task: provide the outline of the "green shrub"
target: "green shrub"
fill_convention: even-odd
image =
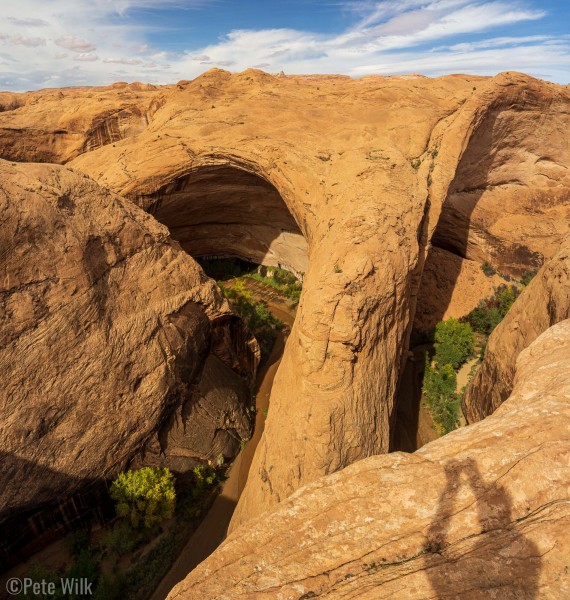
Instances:
[[[537,270],[529,270],[524,273],[521,277],[520,282],[523,286],[527,286],[530,282],[536,275],[537,274]]]
[[[437,323],[434,336],[436,352],[434,358],[435,362],[440,366],[447,365],[451,365],[453,369],[457,369],[473,354],[475,344],[472,327],[469,323],[465,323],[453,318]]]
[[[487,305],[486,301],[482,300],[476,308],[471,311],[466,317],[466,321],[470,323],[474,331],[485,335],[489,335],[502,319],[498,307]]]
[[[112,498],[116,503],[117,515],[128,519],[134,529],[138,528],[142,525],[148,528],[172,517],[174,512],[176,499],[174,484],[174,477],[168,468],[157,468],[145,467],[135,471],[128,471],[119,475],[112,483],[110,493]]]
[[[495,300],[498,304],[498,308],[502,318],[504,318],[511,307],[520,293],[517,287],[513,285],[501,285],[496,291],[495,296]]]
[[[69,551],[72,556],[78,556],[82,550],[88,549],[89,545],[90,539],[89,533],[85,531],[78,531],[69,534],[65,540],[65,545]]]
[[[485,261],[481,266],[481,268],[484,274],[488,277],[490,277],[497,273],[496,272],[496,271],[493,267],[489,262]]]
[[[207,492],[211,490],[221,480],[215,469],[208,465],[200,465],[193,468],[193,476],[192,497],[196,500],[201,500]]]
[[[111,552],[117,557],[121,557],[133,551],[142,541],[142,537],[140,533],[132,528],[129,522],[123,521],[117,524],[105,537],[103,540],[103,544],[108,547]]]
[[[459,424],[459,417],[460,397],[456,394],[457,380],[455,372],[453,368],[450,364],[432,367],[426,352],[426,366],[424,374],[423,389],[429,410],[435,423],[438,427],[440,434],[445,434],[457,428]]]
[[[294,274],[283,269],[275,268],[263,268],[261,272],[247,273],[245,276],[261,282],[283,293],[283,295],[296,303],[299,301],[302,290],[302,285]],[[272,275],[267,274],[271,271]]]
[[[88,582],[93,583],[93,588],[95,588],[100,574],[99,564],[86,548],[80,551],[66,575],[67,578],[72,579],[84,579]],[[77,596],[78,598],[85,596]]]
[[[516,286],[503,284],[495,290],[495,294],[491,297],[480,301],[477,307],[470,312],[463,320],[467,322],[471,325],[474,331],[484,334],[488,336],[503,319],[520,293],[520,291]]]
[[[245,286],[245,281],[239,278],[232,286],[228,287],[220,286],[224,294],[228,299],[234,310],[243,320],[251,331],[255,336],[260,346],[262,363],[267,359],[270,354],[276,339],[276,331],[281,330],[284,326],[283,322],[273,315],[267,308],[266,303],[254,301],[252,293]]]
[[[274,329],[278,330],[283,327],[283,323],[272,314],[264,303],[254,301],[252,292],[245,287],[245,283],[243,279],[238,279],[233,285],[227,288],[220,286],[222,290],[234,309],[246,323],[252,332],[262,329]]]

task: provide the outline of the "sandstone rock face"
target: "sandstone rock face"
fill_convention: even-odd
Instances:
[[[213,256],[217,257],[238,256],[253,262],[282,267],[301,275],[307,271],[307,243],[293,217],[276,189],[268,182],[253,173],[223,166],[214,166],[201,169],[164,186],[147,197],[137,199],[139,204],[169,228],[171,234],[189,254],[195,257]]]
[[[137,134],[145,128],[153,112],[153,102],[158,100],[161,91],[153,85],[131,84],[115,84],[106,88],[85,88],[51,89],[20,94],[0,93],[0,158],[18,161],[64,163],[77,155]]]
[[[285,498],[299,486],[362,457],[387,451],[402,347],[407,328],[412,271],[418,267],[419,250],[418,233],[422,228],[427,195],[426,179],[419,179],[409,160],[428,147],[434,126],[460,108],[460,99],[473,84],[470,78],[442,78],[417,89],[404,80],[375,78],[369,81],[328,78],[275,78],[255,70],[236,75],[214,70],[169,92],[144,134],[78,157],[72,164],[162,218],[189,250],[216,255],[232,251],[247,259],[252,246],[262,262],[283,264],[305,273],[303,295],[272,392],[270,412],[235,518],[237,523]],[[195,220],[207,213],[211,234],[207,247],[197,250],[183,236],[185,232],[207,231],[204,224]],[[243,247],[229,240],[247,222],[248,237],[259,235],[260,242]],[[398,125],[405,117],[415,127],[404,135]],[[240,189],[248,192],[222,198],[220,191]],[[224,223],[229,215],[237,225],[229,233]],[[306,244],[306,256],[297,231],[301,232]],[[260,205],[275,208],[264,212],[255,208]]]
[[[191,253],[213,255],[235,254],[305,272],[303,296],[274,386],[267,425],[234,519],[237,524],[284,499],[298,487],[364,457],[388,451],[395,396],[416,305],[422,302],[419,290],[424,263],[433,261],[429,244],[477,261],[491,257],[500,267],[515,273],[551,256],[568,228],[566,199],[568,191],[566,131],[570,96],[568,89],[515,73],[489,78],[462,76],[423,78],[274,77],[253,69],[235,75],[215,69],[194,80],[157,91],[131,93],[148,94],[149,123],[140,133],[79,155],[71,163],[100,183],[155,213]],[[65,161],[78,153],[86,138],[85,127],[79,146],[67,138],[59,145],[50,144],[50,160]],[[0,114],[0,125],[17,128],[27,106]],[[495,201],[519,224],[513,231],[498,217]],[[43,118],[54,123],[57,104]],[[449,297],[438,300],[445,311]],[[548,234],[548,245],[536,241]]]
[[[517,358],[521,351],[527,347],[544,331],[560,321],[570,318],[570,237],[565,240],[559,251],[538,273],[519,297],[504,319],[492,333],[487,346],[483,363],[466,392],[463,408],[467,420],[472,423],[481,420],[496,410],[509,396],[512,389]]]
[[[292,77],[276,78],[255,70],[234,75],[215,70],[166,92],[147,129],[138,136],[78,157],[72,163],[106,186],[155,212],[192,252],[247,255],[236,239],[246,223],[249,247],[268,264],[281,263],[306,274],[298,315],[274,384],[266,427],[234,518],[234,526],[285,498],[300,486],[367,456],[387,451],[402,358],[416,306],[424,261],[430,265],[429,243],[441,240],[446,216],[457,197],[465,198],[463,180],[475,181],[481,169],[475,158],[491,151],[502,167],[492,161],[485,170],[498,194],[492,198],[508,205],[511,215],[527,218],[529,196],[534,197],[533,226],[549,234],[551,247],[541,244],[541,252],[548,258],[568,228],[562,198],[569,188],[564,169],[567,149],[562,141],[554,149],[552,169],[542,176],[546,163],[536,157],[546,155],[553,133],[546,124],[559,128],[568,122],[569,90],[514,73],[489,79],[458,76],[435,79]],[[521,135],[526,159],[538,161],[525,185],[524,202],[517,203],[512,185],[504,186],[497,173],[520,180],[519,153],[508,154],[506,145]],[[504,257],[514,240],[494,227],[496,212],[482,211],[497,241],[493,247]],[[519,253],[509,269],[533,267],[535,243],[527,253]],[[453,233],[470,240],[471,222],[463,220]],[[452,244],[451,251],[481,261],[488,255],[463,253]],[[254,206],[275,206],[263,216]],[[240,190],[234,201],[222,190]],[[208,214],[209,223],[197,222],[197,214]],[[274,216],[280,225],[272,230],[266,226]],[[451,299],[442,297],[438,304],[448,306]],[[298,231],[306,239],[306,256]],[[548,115],[536,125],[536,114]]]
[[[568,570],[570,513],[570,325],[568,319],[547,330],[519,356],[513,392],[508,400],[487,420],[456,431],[410,455],[399,453],[368,458],[302,488],[272,511],[235,530],[222,545],[169,594],[169,599],[322,598],[396,599],[455,598],[478,599],[567,598],[570,594],[570,574]]]
[[[62,502],[91,483],[109,478],[133,460],[139,464],[162,464],[182,473],[202,459],[215,458],[214,452],[233,457],[239,449],[240,441],[250,437],[252,424],[249,389],[258,360],[258,349],[213,282],[150,215],[93,182],[82,174],[60,166],[22,165],[0,161],[1,262],[0,317],[0,379],[2,383],[0,410],[0,521],[16,522],[52,501]],[[12,543],[3,535],[2,551]]]
[[[470,133],[467,146],[460,159],[431,243],[477,262],[490,261],[499,271],[513,275],[520,275],[531,266],[536,268],[555,253],[561,241],[570,231],[570,171],[570,146],[564,133],[568,125],[568,90],[562,87],[552,87],[517,74],[510,76],[503,74],[496,78],[496,85],[467,100],[466,107],[471,114]]]
[[[433,245],[429,251],[429,259],[425,263],[418,292],[418,300],[414,320],[414,328],[423,331],[430,331],[440,320],[463,317],[476,307],[480,299],[492,296],[497,287],[506,283],[504,279],[496,274],[490,277],[485,276],[481,268],[481,263],[473,260],[465,259],[453,253]]]

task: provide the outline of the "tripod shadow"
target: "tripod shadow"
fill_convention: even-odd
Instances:
[[[450,461],[445,467],[446,485],[440,497],[437,514],[428,531],[426,550],[440,557],[432,562],[427,572],[436,598],[494,598],[524,600],[531,600],[538,597],[538,584],[541,566],[541,558],[538,547],[518,530],[512,514],[512,502],[506,489],[495,482],[487,484],[482,478],[477,465],[472,459]],[[452,532],[460,523],[453,523],[455,518],[460,519],[469,530],[470,513],[473,502],[465,504],[463,508],[455,507],[456,500],[465,485],[470,487],[475,497],[476,515],[480,529],[478,534],[472,535]],[[461,541],[450,542],[454,537]]]

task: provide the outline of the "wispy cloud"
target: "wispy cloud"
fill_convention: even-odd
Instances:
[[[92,53],[82,53],[73,57],[73,60],[83,62],[94,62],[98,60],[98,56]]]
[[[152,45],[148,36],[153,27],[152,19],[142,22],[129,18],[135,11],[170,8],[205,9],[215,0],[43,0],[19,0],[4,9],[5,14],[0,24],[0,43],[4,55],[0,70],[0,88],[23,89],[57,85],[104,84],[120,79],[167,83],[196,76],[212,65],[237,71],[250,67],[289,73],[342,73],[359,76],[370,73],[393,74],[416,72],[432,75],[454,72],[493,74],[502,70],[518,70],[565,83],[570,79],[570,38],[538,30],[532,35],[516,34],[526,22],[540,24],[546,13],[539,0],[352,0],[340,5],[351,25],[334,35],[284,28],[234,30],[209,45],[198,47],[187,37],[188,50],[180,52]]]
[[[105,58],[102,62],[109,64],[113,64],[134,65],[141,65],[144,61],[139,59],[131,58]]]
[[[45,26],[49,24],[48,22],[42,19],[34,18],[22,18],[6,17],[5,21],[15,26],[22,27],[41,27]]]
[[[75,52],[85,53],[86,52],[90,52],[96,50],[96,45],[91,43],[84,39],[73,36],[65,36],[59,38],[55,40],[55,44],[59,46]]]
[[[46,46],[46,39],[37,37],[29,37],[18,35],[14,35],[0,34],[0,40],[8,43],[12,45],[18,45],[30,47],[34,48],[40,46]]]

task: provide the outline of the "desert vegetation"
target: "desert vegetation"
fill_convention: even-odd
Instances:
[[[432,358],[426,352],[426,365],[424,374],[423,391],[426,399],[426,403],[440,434],[446,434],[459,426],[459,410],[461,398],[457,391],[457,370],[473,355],[475,347],[475,339],[471,325],[452,318],[441,322],[436,326],[434,335],[435,341],[434,345],[435,353]]]
[[[176,492],[174,475],[167,469],[145,467],[138,470],[121,473],[110,485],[110,495],[116,503],[117,518],[101,531],[79,531],[71,534],[66,538],[65,543],[70,559],[65,570],[53,571],[37,565],[31,567],[27,575],[35,581],[43,580],[56,583],[56,594],[48,597],[58,599],[70,596],[61,594],[59,583],[61,578],[84,578],[89,582],[93,582],[92,595],[84,596],[97,600],[139,599],[147,597],[170,568],[210,505],[223,478],[223,473],[208,465],[198,465],[192,471],[189,483]],[[42,596],[29,595],[30,599]]]
[[[284,326],[283,322],[272,314],[269,310],[266,302],[258,298],[252,290],[253,282],[257,282],[270,291],[274,290],[279,300],[298,304],[302,289],[302,284],[293,273],[276,267],[268,267],[235,258],[213,259],[202,258],[198,261],[207,275],[215,280],[234,310],[244,321],[259,343],[261,352],[261,365],[265,362],[272,350],[278,331],[282,330]]]
[[[253,293],[247,289],[243,278],[236,279],[229,285],[219,282],[218,284],[234,310],[245,322],[258,341],[261,352],[261,362],[263,363],[268,357],[275,341],[276,332],[283,328],[283,322],[274,316],[268,309],[266,304],[262,301],[256,301],[253,297]]]
[[[479,303],[463,320],[469,323],[476,332],[489,336],[496,326],[501,322],[516,299],[520,294],[520,288],[515,285],[509,285],[503,284],[496,289],[495,294],[488,298],[482,299]]]
[[[427,407],[441,436],[459,426],[462,395],[457,389],[457,372],[465,362],[479,354],[479,362],[482,361],[488,337],[505,316],[523,289],[537,272],[529,271],[521,279],[520,284],[503,284],[497,287],[493,296],[482,299],[476,307],[461,319],[448,319],[437,324],[432,332],[417,332],[413,341],[417,344],[423,343],[433,344],[434,352],[426,354],[426,362],[422,389]],[[482,270],[490,276],[496,272],[489,263],[483,263]]]
[[[276,267],[267,267],[263,265],[259,265],[235,258],[229,258],[227,259],[200,259],[199,262],[207,275],[214,279],[219,283],[232,279],[243,278],[250,278],[260,282],[278,291],[281,295],[295,303],[298,303],[302,290],[302,284],[294,274],[284,269]]]

